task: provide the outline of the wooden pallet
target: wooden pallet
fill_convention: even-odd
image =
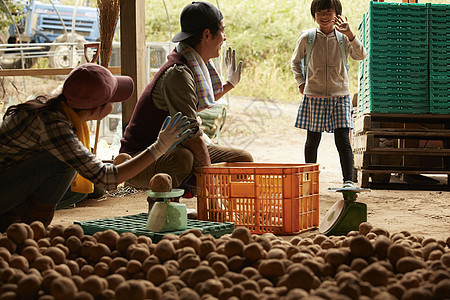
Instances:
[[[364,187],[372,187],[377,183],[388,183],[392,173],[401,174],[440,174],[447,175],[447,185],[449,185],[450,169],[450,115],[408,114],[386,114],[374,113],[361,115],[356,118],[352,137],[354,155],[355,179]]]

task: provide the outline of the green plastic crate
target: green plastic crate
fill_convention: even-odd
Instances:
[[[429,90],[430,94],[430,113],[437,114],[450,114],[450,103],[449,99],[450,91],[450,76],[448,73],[447,76],[434,76],[430,77],[430,86]]]
[[[97,232],[109,229],[113,230],[119,233],[130,232],[138,236],[142,235],[150,237],[154,243],[158,243],[167,233],[179,235],[185,231],[194,228],[201,229],[204,234],[210,234],[216,238],[218,238],[225,234],[233,232],[235,227],[233,222],[223,222],[225,223],[194,220],[188,219],[186,230],[175,231],[156,233],[145,229],[147,223],[148,215],[147,213],[141,213],[141,214],[117,217],[86,221],[75,221],[74,224],[79,224],[83,229],[85,234],[91,235]]]

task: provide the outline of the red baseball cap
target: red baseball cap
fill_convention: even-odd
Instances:
[[[115,76],[106,68],[97,64],[91,63],[85,63],[73,69],[65,81],[63,87],[63,93],[69,106],[76,109],[91,109],[102,105],[109,102],[121,102],[130,98],[134,90],[134,83],[131,77],[127,76]]]

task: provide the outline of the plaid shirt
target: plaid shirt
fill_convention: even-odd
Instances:
[[[84,177],[100,187],[109,190],[117,189],[117,168],[112,164],[105,164],[100,160],[85,147],[82,144],[77,137],[76,132],[71,123],[63,113],[58,111],[41,111],[37,113],[20,110],[14,114],[7,117],[0,126],[0,172],[7,170],[32,157],[39,152],[48,151],[58,159],[73,168]]]

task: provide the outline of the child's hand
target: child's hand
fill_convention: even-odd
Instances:
[[[300,85],[299,88],[300,93],[303,94],[304,93],[305,83],[304,83]]]
[[[342,17],[341,15],[334,17],[334,22],[338,31],[344,34],[348,37],[350,41],[354,39],[355,36],[351,30],[348,21],[347,17]]]

